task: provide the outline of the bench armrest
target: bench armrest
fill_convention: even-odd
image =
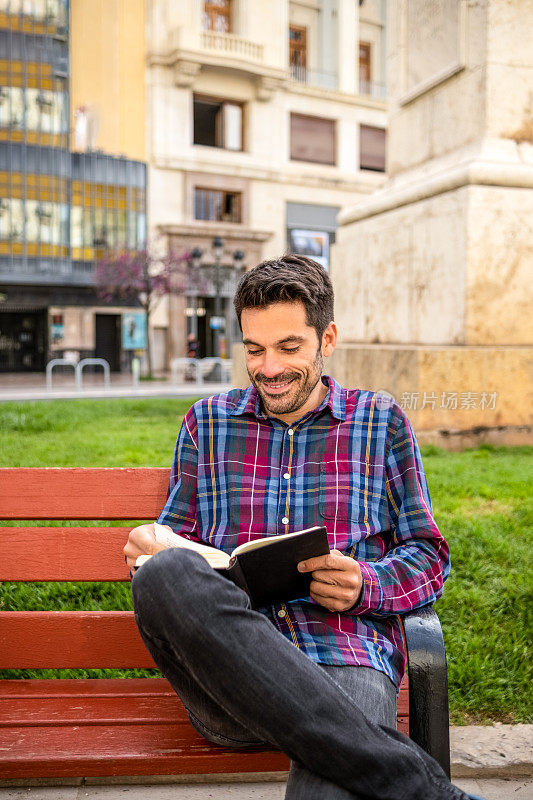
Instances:
[[[427,606],[410,612],[401,616],[407,649],[409,692],[409,719],[410,737],[439,763],[446,774],[450,777],[450,755],[448,689],[446,656],[441,626],[437,615],[432,607]]]

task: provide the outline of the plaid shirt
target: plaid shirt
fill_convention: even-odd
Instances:
[[[398,687],[404,674],[405,651],[398,614],[431,603],[441,594],[443,581],[449,572],[449,550],[433,519],[427,485],[417,443],[406,415],[396,403],[368,391],[346,390],[327,376],[322,381],[330,390],[320,406],[289,426],[275,418],[265,416],[255,387],[224,393],[195,403],[185,416],[176,445],[167,501],[158,521],[189,538],[208,543],[229,553],[239,544],[269,535],[273,536],[317,525],[326,525],[330,546],[359,561],[365,582],[359,604],[341,613],[331,612],[309,598],[260,609],[291,642],[314,661],[335,665],[361,665],[384,671]]]

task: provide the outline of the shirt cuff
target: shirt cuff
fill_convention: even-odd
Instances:
[[[378,610],[381,604],[381,591],[379,582],[376,571],[369,563],[360,561],[359,564],[363,579],[363,586],[361,595],[357,604],[347,611],[346,613],[357,615],[361,615]]]

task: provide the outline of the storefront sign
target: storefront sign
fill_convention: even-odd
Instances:
[[[141,350],[145,349],[147,345],[146,326],[146,318],[143,312],[130,312],[122,314],[122,348],[126,350]]]

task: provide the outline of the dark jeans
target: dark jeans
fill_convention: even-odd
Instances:
[[[141,635],[154,660],[182,700],[195,727],[208,738],[235,747],[265,742],[284,751],[294,763],[287,797],[309,800],[329,798],[365,800],[465,800],[466,795],[451,784],[437,763],[409,739],[387,725],[374,723],[332,677],[284,638],[264,615],[251,609],[247,595],[209,567],[203,558],[192,551],[177,548],[158,553],[135,574],[132,584],[135,615]],[[333,785],[345,791],[334,794],[314,791],[313,779],[305,790],[299,781],[308,782],[308,772],[324,780],[322,787]]]

